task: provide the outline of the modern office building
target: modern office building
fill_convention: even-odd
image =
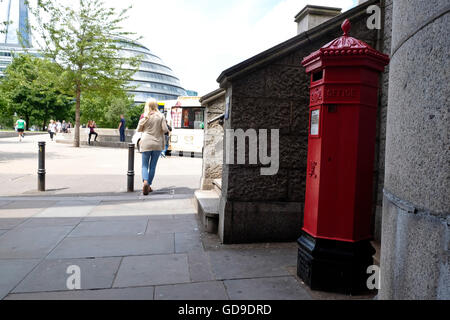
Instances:
[[[29,15],[26,0],[0,0],[0,23],[5,22],[10,22],[3,29],[3,33],[0,33],[0,77],[2,76],[5,69],[12,61],[14,55],[16,54],[25,52],[24,46],[30,54],[37,54],[36,50],[32,49],[32,38],[30,29],[28,26],[28,21]]]
[[[13,46],[21,46],[21,41],[25,47],[31,47],[32,40],[30,28],[28,26],[28,21],[29,17],[27,1],[25,0],[0,0],[0,22],[10,22],[5,28],[5,33],[1,34],[0,41],[3,44],[7,44]]]
[[[186,90],[181,86],[180,81],[169,67],[156,55],[143,45],[139,43],[126,38],[120,38],[121,54],[126,57],[140,56],[142,60],[139,70],[132,78],[130,85],[134,87],[129,93],[134,95],[136,104],[144,103],[150,98],[154,98],[159,101],[171,100],[175,100],[180,96],[186,96]]]

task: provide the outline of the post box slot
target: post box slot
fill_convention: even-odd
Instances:
[[[321,71],[313,73],[312,77],[312,81],[314,82],[319,81],[323,79],[323,70],[321,70]]]

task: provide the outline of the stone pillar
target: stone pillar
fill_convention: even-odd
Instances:
[[[396,0],[393,9],[393,24],[387,128],[385,189],[384,193],[381,260],[381,289],[379,293],[379,299],[450,299],[449,226],[450,189],[449,128],[449,54],[450,40],[446,32],[450,26],[449,1]]]

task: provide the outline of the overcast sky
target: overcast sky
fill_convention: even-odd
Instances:
[[[134,32],[143,37],[140,41],[163,60],[170,67],[180,79],[185,89],[198,91],[201,96],[219,87],[216,80],[222,71],[278,44],[295,36],[297,28],[294,18],[299,11],[307,4],[339,7],[346,11],[357,5],[358,0],[191,0],[104,0],[105,5],[122,9],[132,5],[127,22],[123,25],[126,31]]]

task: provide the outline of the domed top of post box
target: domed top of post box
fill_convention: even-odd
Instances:
[[[362,41],[349,36],[349,32],[351,28],[351,23],[347,18],[341,26],[344,33],[342,37],[336,39],[326,45],[302,60],[302,65],[306,67],[308,73],[327,66],[362,66],[371,67],[382,72],[385,66],[389,64],[389,56],[382,53],[374,49],[366,43]]]

